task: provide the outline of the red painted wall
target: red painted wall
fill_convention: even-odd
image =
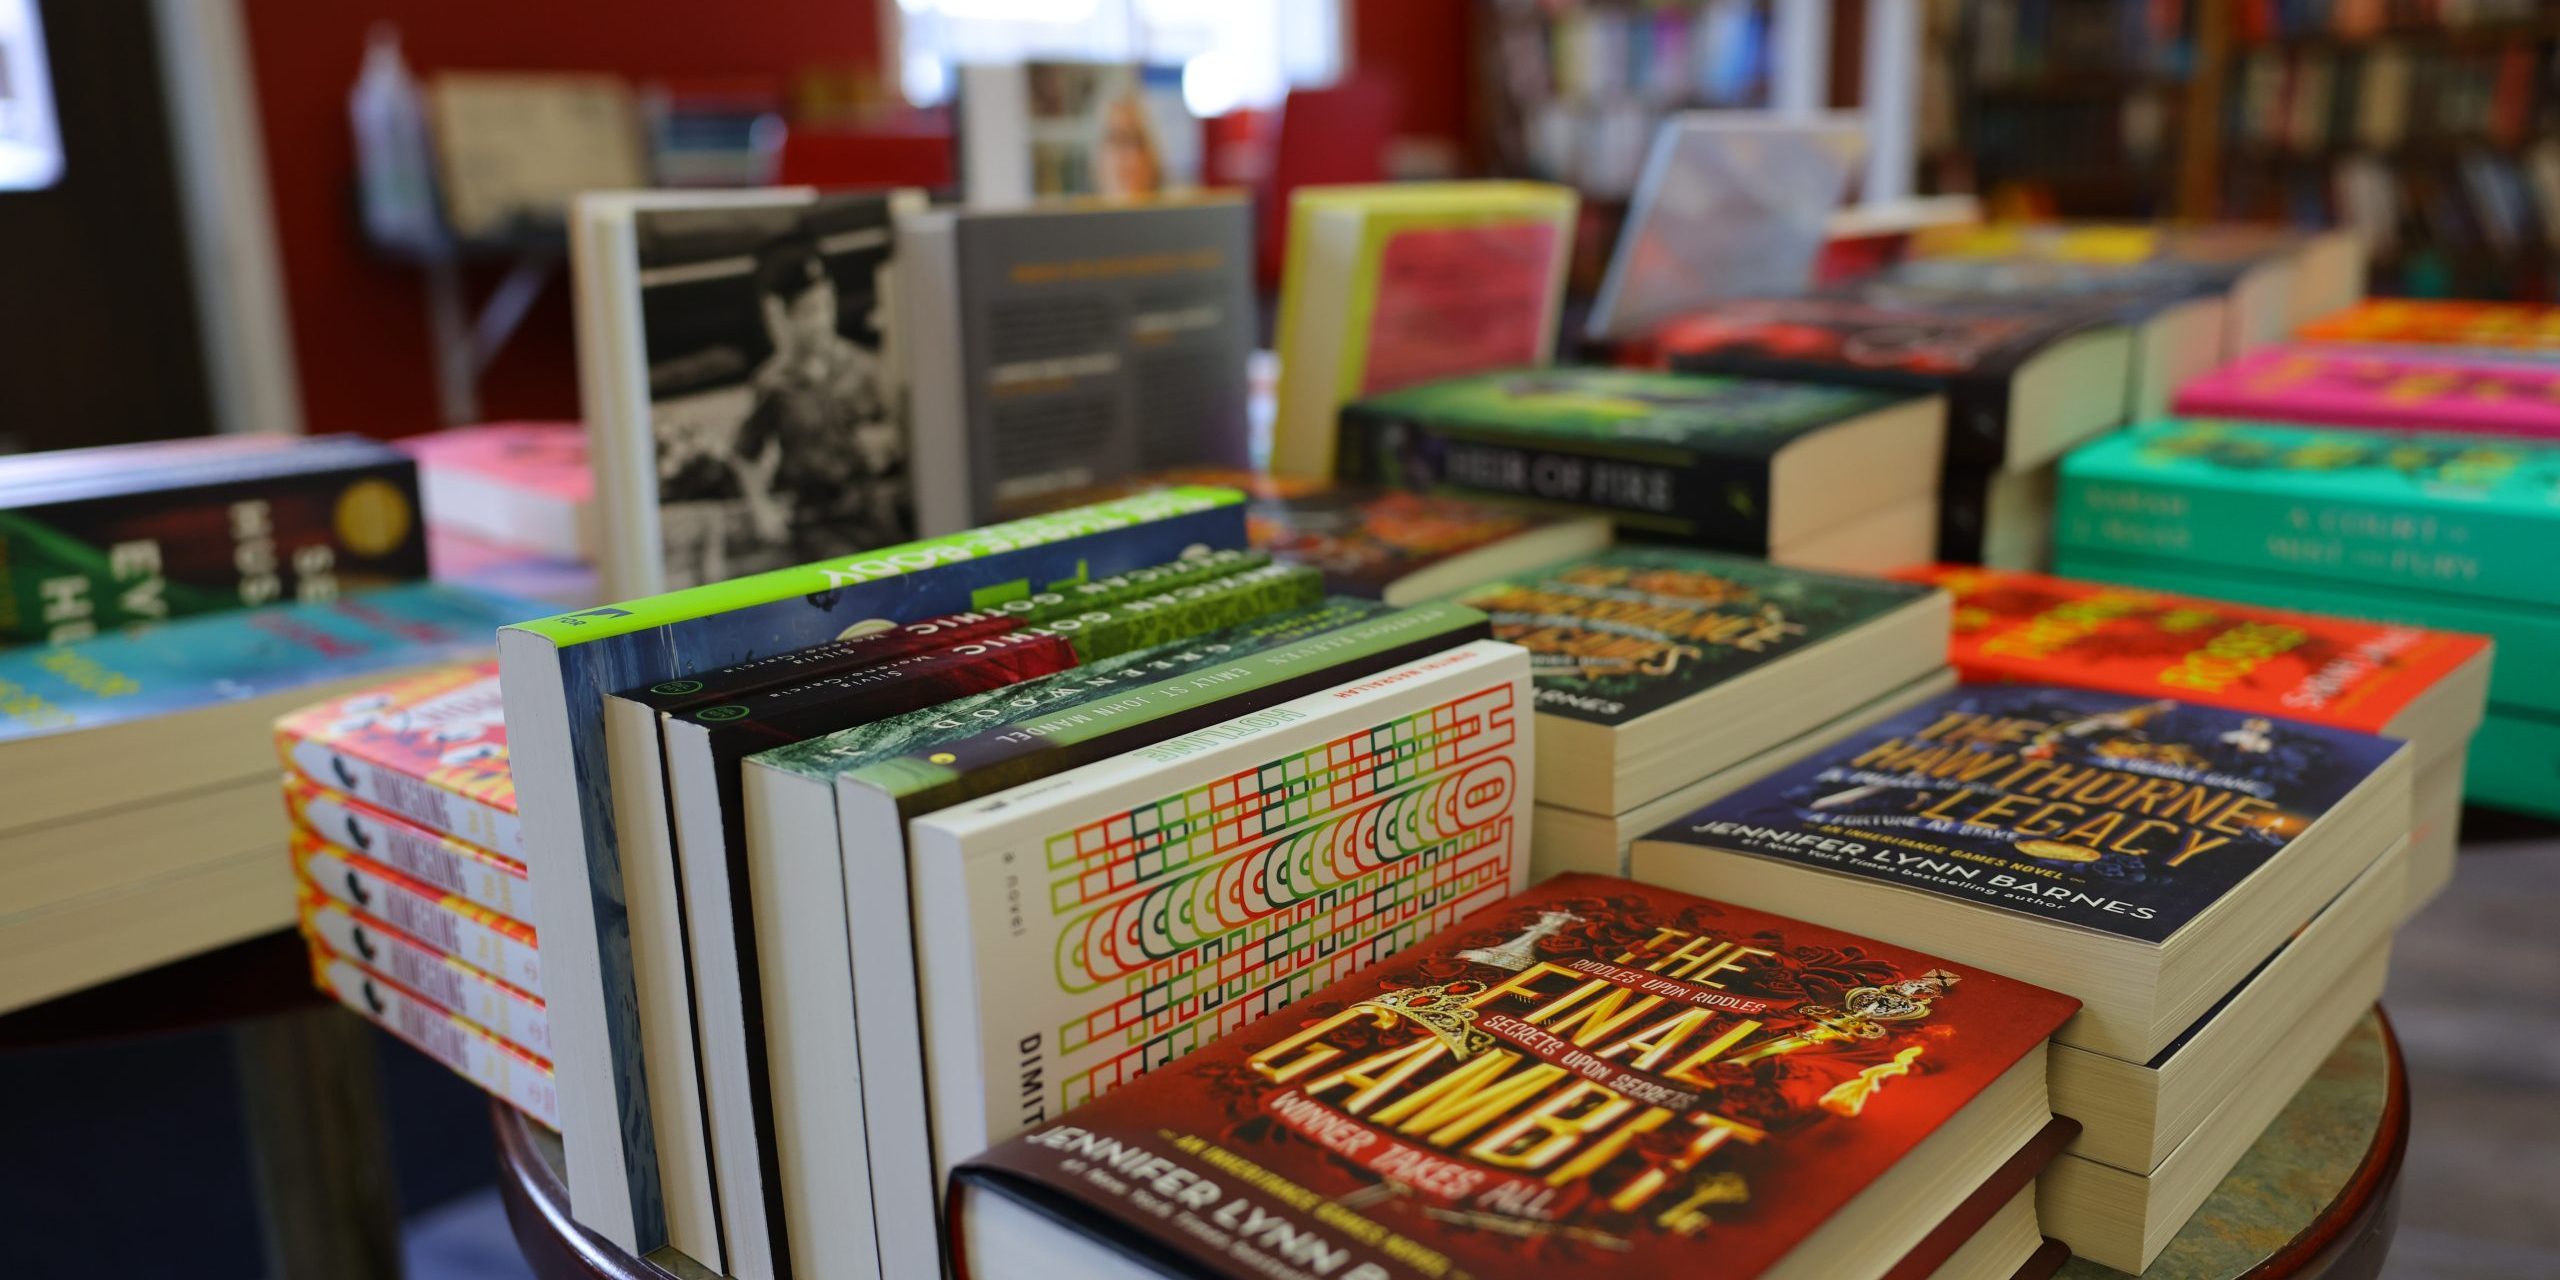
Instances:
[[[371,259],[357,233],[350,197],[354,158],[345,99],[359,68],[367,30],[376,20],[397,23],[412,69],[424,75],[440,68],[609,71],[633,78],[784,77],[798,66],[876,65],[880,43],[873,0],[760,0],[732,5],[686,0],[239,0],[247,33],[306,420],[310,430],[395,436],[438,426],[422,279],[414,269]],[[482,410],[488,418],[573,418],[577,412],[574,347],[563,271],[482,382]],[[475,302],[491,280],[475,280]]]
[[[1446,140],[1472,163],[1477,142],[1472,120],[1476,59],[1475,14],[1478,0],[1345,0],[1351,62],[1360,73],[1380,76],[1395,83],[1400,105],[1397,135]]]

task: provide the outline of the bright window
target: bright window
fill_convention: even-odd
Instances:
[[[896,0],[886,6],[896,30],[902,89],[916,105],[934,105],[949,97],[956,65],[1048,59],[1125,62],[1180,70],[1184,99],[1194,115],[1213,116],[1237,108],[1275,107],[1290,87],[1329,84],[1339,75],[1343,63],[1339,0]]]
[[[0,0],[0,191],[33,190],[52,186],[61,176],[63,162],[41,25],[32,0]]]

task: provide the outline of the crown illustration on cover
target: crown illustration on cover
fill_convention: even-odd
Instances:
[[[1496,1047],[1495,1037],[1476,1025],[1477,1011],[1468,1002],[1469,997],[1484,989],[1484,983],[1463,980],[1441,985],[1414,987],[1385,992],[1353,1004],[1353,1008],[1368,1009],[1412,1022],[1441,1042],[1455,1061],[1462,1061]]]

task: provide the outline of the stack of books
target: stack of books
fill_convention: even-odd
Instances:
[[[0,835],[0,1009],[15,1008],[285,926],[292,917],[292,893],[275,850],[274,778],[266,739],[276,715],[311,700],[397,675],[487,655],[495,628],[533,613],[537,607],[457,587],[413,582],[326,600],[211,613],[70,641],[0,650],[0,775],[10,782],[11,806]]]
[[[2060,684],[2144,697],[2162,697],[2407,740],[2416,754],[2405,916],[2423,906],[2453,878],[2467,746],[2481,725],[2492,665],[2492,643],[2485,637],[2219,601],[2115,584],[1941,564],[1896,575],[1940,586],[1955,599],[1951,662],[1965,680]]]
[[[2063,1251],[2040,1238],[2036,1183],[2074,1127],[2051,1114],[2047,1039],[2073,1015],[2075,1000],[1974,966],[1794,919],[1605,877],[1568,874],[1471,916],[1435,939],[1314,993],[1291,1008],[1109,1096],[1037,1123],[959,1168],[951,1189],[952,1240],[969,1276],[992,1280],[1059,1275],[1339,1275],[1383,1279],[1703,1274],[1808,1278],[2050,1276]]]
[[[1747,558],[1663,547],[1624,546],[1487,584],[1458,597],[1491,617],[1495,636],[1528,650],[1534,674],[1539,747],[1532,871],[1539,878],[1570,870],[1619,875],[1630,841],[1668,820],[1953,683],[1946,664],[1947,598],[1923,586],[1786,569]]]
[[[2488,683],[2488,710],[2467,762],[2464,794],[2473,801],[2551,816],[2560,809],[2560,597],[2542,550],[2560,536],[2560,445],[2524,439],[2182,420],[2145,424],[2083,448],[2064,464],[2057,546],[2058,569],[2070,576],[2491,637],[2500,651]]]
[[[461,427],[402,439],[397,446],[416,460],[430,560],[438,578],[477,583],[566,607],[595,602],[595,566],[602,549],[586,435],[580,423],[524,422]]]
[[[2392,738],[2173,700],[2030,684],[1971,684],[1878,724],[1680,819],[1633,845],[1632,878],[1752,908],[1806,918],[2040,983],[2079,999],[2081,1009],[2055,1033],[2049,1087],[2053,1110],[2081,1125],[2069,1151],[2038,1178],[2039,1225],[2081,1259],[2140,1273],[2381,991],[2391,931],[2402,914],[2415,748]]]
[[[1179,488],[511,628],[500,635],[506,712],[539,911],[560,1120],[579,1220],[636,1253],[667,1246],[726,1275],[925,1275],[941,1267],[940,1175],[990,1143],[1137,1076],[1526,886],[1534,746],[1527,654],[1492,640],[1485,615],[1458,603],[1401,608],[1322,593],[1322,574],[1247,548],[1241,493]]]
[[[314,980],[323,991],[477,1085],[549,1125],[560,1112],[549,1060],[551,1044],[523,831],[516,809],[495,663],[482,662],[428,672],[302,708],[275,722],[302,932],[310,946]]]

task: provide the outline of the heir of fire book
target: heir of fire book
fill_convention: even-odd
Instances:
[[[1608,878],[1568,874],[1468,917],[1441,934],[1081,1108],[1048,1118],[955,1171],[952,1214],[962,1276],[1019,1275],[1033,1236],[982,1229],[993,1201],[1010,1201],[1165,1275],[1233,1275],[1269,1250],[1305,1274],[1502,1279],[1573,1275],[1836,1275],[1862,1253],[1879,1273],[1985,1176],[1937,1163],[1905,1204],[1863,1195],[1938,1132],[1995,1109],[2021,1066],[2042,1076],[2042,1043],[2075,1009],[2072,999],[2004,976],[1803,922]],[[2004,1159],[2047,1121],[2038,1078],[2030,1105],[1982,1142]],[[1874,1215],[1898,1211],[1929,1221],[1883,1231]]]
[[[2460,431],[2551,440],[2560,439],[2560,363],[2460,359],[2445,352],[2414,348],[2341,347],[2294,344],[2264,349],[2189,383],[2176,397],[2176,410],[2186,415],[2301,422],[2322,425]]]

